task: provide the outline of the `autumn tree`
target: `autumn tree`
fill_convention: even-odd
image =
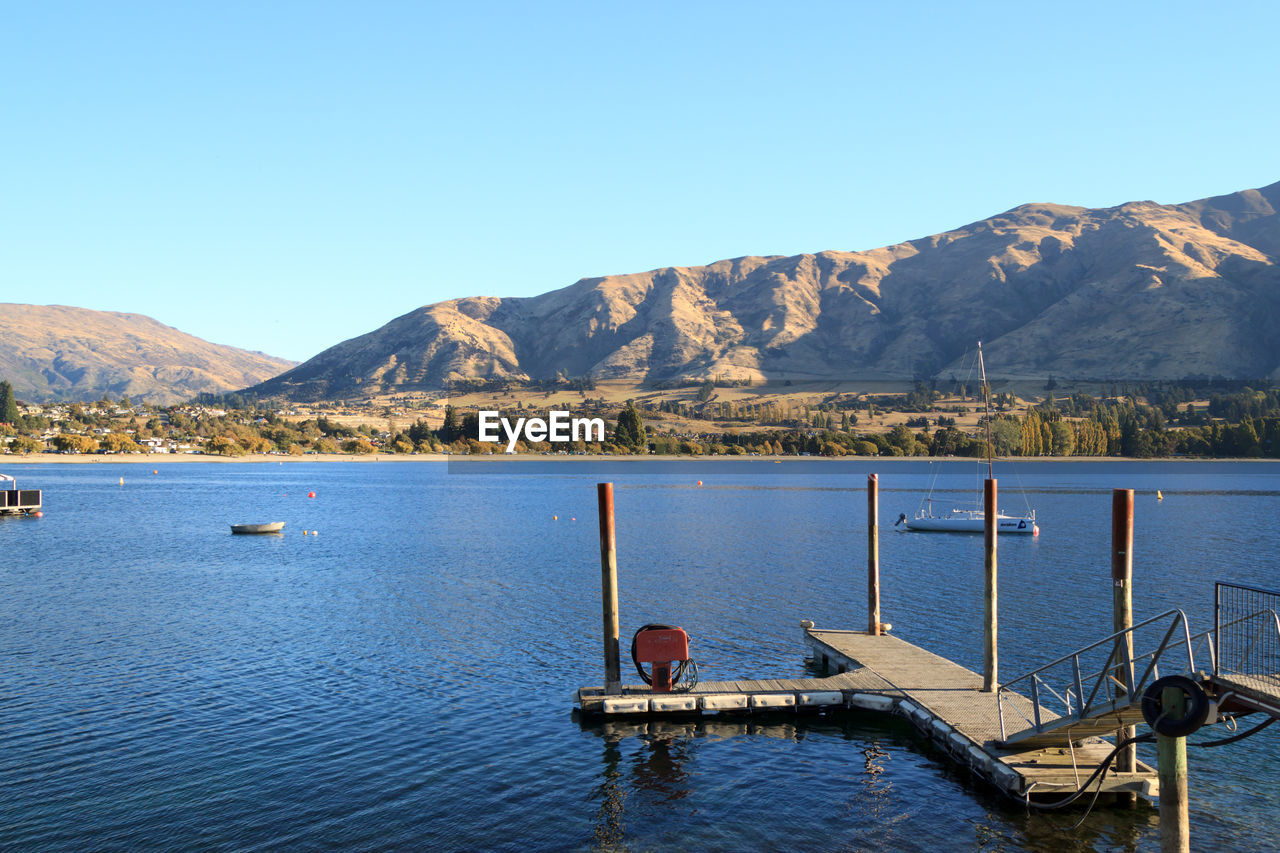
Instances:
[[[61,433],[52,439],[55,449],[64,453],[92,453],[97,451],[99,442],[87,436],[69,433]]]
[[[111,452],[122,453],[134,453],[141,452],[142,448],[129,436],[121,433],[111,433],[102,437],[100,443],[103,450]]]
[[[211,437],[207,445],[212,453],[231,456],[240,456],[245,454],[245,450],[231,435],[218,435]]]

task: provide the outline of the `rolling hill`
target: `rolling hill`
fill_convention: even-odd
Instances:
[[[1280,379],[1280,216],[1279,184],[1171,206],[1143,200],[1100,210],[1045,203],[1028,204],[946,233],[868,251],[829,251],[785,257],[743,257],[696,267],[670,267],[642,273],[583,279],[563,289],[528,298],[470,297],[427,305],[327,351],[249,391],[305,399],[437,388],[457,379],[549,379],[561,374],[652,383],[713,377],[767,379],[903,379],[961,372],[976,341],[982,340],[994,372],[1003,377],[1148,380],[1211,377]]]
[[[0,378],[10,381],[18,398],[33,402],[98,399],[105,394],[151,403],[168,404],[188,399],[201,392],[222,393],[257,383],[292,367],[296,362],[206,342],[142,315],[95,311],[81,308],[0,303]]]

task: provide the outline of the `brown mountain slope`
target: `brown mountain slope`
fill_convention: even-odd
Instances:
[[[188,399],[201,392],[221,393],[254,384],[290,368],[294,362],[203,341],[142,315],[105,312],[62,306],[43,306],[0,303],[0,378],[10,381],[18,398],[29,401],[98,399],[104,394],[163,404]]]
[[[1280,183],[1268,187],[1179,205],[1135,202],[1104,210],[1031,203],[950,232],[872,251],[740,258],[702,266],[580,280],[569,287],[531,298],[466,298],[426,306],[332,349],[253,390],[257,393],[319,398],[398,389],[428,389],[458,378],[592,376],[650,381],[713,376],[809,379],[903,379],[961,369],[960,360],[982,339],[995,372],[1009,378],[1162,379],[1207,376],[1280,378],[1280,266]]]

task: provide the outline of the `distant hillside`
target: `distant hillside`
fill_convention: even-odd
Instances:
[[[566,288],[531,298],[465,298],[424,306],[364,336],[346,341],[249,391],[303,398],[335,397],[386,391],[438,388],[450,380],[469,378],[551,378],[559,374],[651,382],[712,377],[771,379],[901,379],[964,372],[966,356],[981,339],[993,374],[1008,378],[1173,379],[1189,377],[1280,378],[1280,217],[1280,184],[1174,206],[1139,201],[1104,210],[1031,203],[950,232],[862,253],[831,251],[787,257],[745,257],[702,266],[584,279]]]
[[[290,368],[295,362],[207,342],[140,315],[94,311],[81,308],[0,303],[0,380],[9,380],[18,398],[31,401],[99,399],[102,395],[129,396],[132,400],[166,404],[188,399],[201,392],[221,393],[257,383]]]

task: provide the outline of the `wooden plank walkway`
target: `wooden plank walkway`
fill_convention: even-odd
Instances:
[[[621,696],[605,696],[602,688],[582,688],[576,698],[584,714],[618,718],[684,716],[765,711],[857,709],[895,714],[906,719],[939,745],[954,762],[1018,797],[1059,797],[1077,790],[1112,749],[1112,743],[1092,736],[1063,747],[1002,747],[996,693],[981,693],[982,677],[950,661],[890,635],[875,637],[863,632],[807,629],[803,636],[816,661],[835,674],[821,678],[740,680],[702,683],[687,693],[653,694],[647,686],[627,686]],[[1103,793],[1135,792],[1151,798],[1156,794],[1156,771],[1141,763],[1137,773],[1108,772],[1101,789]],[[1028,698],[1006,695],[1006,709],[1030,717],[1033,709]],[[1055,717],[1042,707],[1043,720]]]

